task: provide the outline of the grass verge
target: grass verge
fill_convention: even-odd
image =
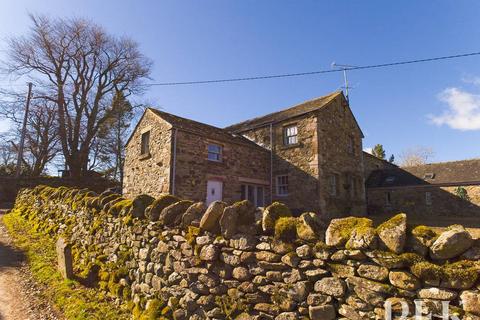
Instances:
[[[25,220],[17,210],[4,215],[2,219],[10,234],[16,246],[25,252],[30,269],[35,280],[44,288],[42,295],[49,301],[64,315],[66,319],[78,320],[89,319],[131,319],[131,312],[125,307],[115,305],[112,300],[103,293],[91,288],[87,288],[75,281],[69,280],[64,280],[56,268],[56,256],[54,239],[35,231],[32,222]]]

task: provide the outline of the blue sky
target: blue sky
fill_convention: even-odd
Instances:
[[[154,61],[153,81],[183,81],[309,71],[329,68],[332,61],[353,65],[363,65],[479,51],[480,27],[478,20],[480,1],[258,1],[205,0],[201,1],[127,1],[3,0],[0,9],[0,38],[24,34],[29,26],[28,12],[64,17],[75,16],[87,17],[100,24],[113,34],[130,36],[140,43],[142,51]],[[354,88],[351,92],[351,106],[365,134],[364,147],[370,147],[377,143],[383,143],[388,153],[399,155],[403,150],[417,146],[429,146],[435,151],[434,162],[480,157],[480,56],[462,59],[375,70],[353,71],[348,74]],[[280,109],[339,89],[344,81],[340,73],[296,78],[194,86],[153,87],[139,100],[153,103],[166,111],[218,126],[223,126]],[[1,122],[0,131],[7,129],[7,125]]]

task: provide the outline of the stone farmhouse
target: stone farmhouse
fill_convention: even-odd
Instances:
[[[133,197],[142,193],[158,196],[162,193],[170,193],[183,198],[210,203],[216,200],[231,202],[247,198],[260,208],[274,201],[280,201],[288,205],[295,212],[313,211],[329,216],[358,215],[366,213],[366,197],[362,145],[363,134],[342,92],[335,92],[328,95],[305,102],[287,109],[236,124],[222,129],[150,108],[146,110],[133,132],[126,146],[125,172],[123,190],[126,197]]]
[[[329,218],[348,215],[385,214],[404,212],[417,215],[465,215],[480,214],[480,159],[430,164],[421,166],[401,168],[362,151],[362,132],[342,92],[335,92],[289,108],[223,128],[219,128],[151,108],[146,110],[127,143],[124,176],[123,193],[130,198],[145,193],[156,197],[163,193],[169,193],[187,199],[209,203],[218,200],[229,202],[247,199],[260,208],[278,200],[285,203],[296,213],[313,211]],[[468,195],[463,197],[459,195],[459,188]]]

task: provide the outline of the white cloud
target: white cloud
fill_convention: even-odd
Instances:
[[[458,88],[447,88],[439,95],[439,99],[447,104],[448,108],[439,116],[431,115],[429,117],[432,122],[437,125],[446,125],[454,129],[466,131],[467,130],[480,130],[480,95],[473,94],[462,90]]]
[[[362,150],[365,152],[371,154],[373,154],[373,148],[369,147],[367,147]]]

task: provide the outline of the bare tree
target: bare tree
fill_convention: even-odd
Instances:
[[[149,77],[152,62],[141,54],[137,44],[129,38],[117,38],[110,35],[101,27],[87,20],[81,19],[54,19],[44,16],[31,15],[32,27],[28,36],[13,38],[9,40],[9,59],[7,67],[9,72],[20,76],[27,75],[41,92],[40,95],[56,105],[58,121],[58,133],[64,159],[73,177],[82,177],[88,170],[88,164],[92,146],[100,129],[115,111],[111,103],[113,95],[118,91],[128,95],[141,92],[144,88],[142,80]]]
[[[400,160],[401,166],[406,167],[421,165],[426,164],[430,159],[434,157],[434,152],[432,148],[419,146],[408,149],[404,151],[400,155]]]
[[[38,176],[45,172],[46,167],[58,154],[61,150],[59,141],[57,115],[57,110],[54,104],[47,100],[41,99],[38,103],[34,105],[29,114],[25,139],[25,148],[30,159],[31,176]]]
[[[57,113],[56,104],[44,98],[34,98],[31,103],[26,125],[25,140],[22,160],[22,175],[38,176],[45,172],[47,166],[61,151],[59,143]],[[18,141],[21,133],[21,129],[24,115],[24,101],[14,92],[3,92],[2,99],[0,103],[0,116],[11,121],[11,129],[3,134],[3,143],[14,151],[16,160],[18,149]]]

